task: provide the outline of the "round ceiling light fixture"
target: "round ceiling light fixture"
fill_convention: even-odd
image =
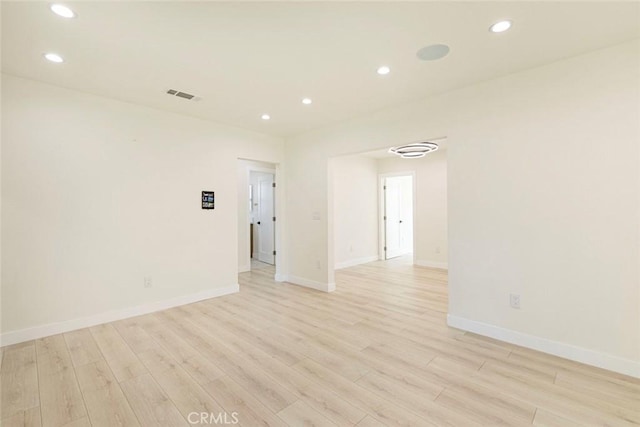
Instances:
[[[386,75],[390,73],[390,67],[386,66],[382,66],[377,69],[377,73],[380,75]]]
[[[271,116],[270,118],[270,115],[266,114],[264,114],[261,116],[262,120],[270,120]]]
[[[59,55],[55,53],[48,53],[44,54],[44,56],[48,61],[56,63],[60,63],[64,62],[64,59]]]
[[[308,105],[312,104],[312,100],[309,98],[304,98],[303,97],[302,102],[304,105]]]
[[[403,158],[417,158],[424,157],[427,153],[435,151],[438,149],[438,144],[431,142],[418,142],[396,147],[389,148],[389,152],[398,155]]]
[[[506,31],[510,29],[512,25],[512,22],[508,20],[505,20],[497,22],[490,26],[489,31],[493,32],[494,33],[501,33]]]
[[[444,44],[435,44],[424,47],[417,51],[417,56],[420,60],[425,61],[432,61],[440,59],[444,57],[449,54],[450,50],[449,46]]]
[[[61,4],[52,4],[50,7],[51,11],[60,16],[66,18],[72,18],[76,17],[76,14],[68,7]]]

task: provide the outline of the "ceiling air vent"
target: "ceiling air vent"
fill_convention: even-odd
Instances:
[[[184,92],[172,89],[170,89],[165,92],[169,95],[178,97],[183,98],[189,100],[197,101],[202,99],[194,95]]]

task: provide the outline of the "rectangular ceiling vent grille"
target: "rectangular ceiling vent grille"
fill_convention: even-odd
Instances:
[[[200,98],[194,95],[184,92],[172,89],[170,89],[165,92],[169,95],[179,97],[184,99],[196,101],[200,100]]]

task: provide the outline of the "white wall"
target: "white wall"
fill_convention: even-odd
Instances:
[[[160,306],[165,302],[185,302],[190,296],[203,297],[237,290],[237,209],[238,203],[237,158],[250,158],[276,163],[282,161],[282,142],[277,139],[212,123],[124,103],[10,76],[2,75],[2,318],[3,344],[46,331],[51,334],[61,328],[83,326],[82,318],[95,321]],[[200,193],[203,189],[215,191],[216,209],[211,211],[200,210]],[[143,276],[152,276],[153,288],[143,288]],[[56,322],[67,322],[56,326],[42,327]]]
[[[279,279],[321,290],[331,291],[335,286],[334,277],[334,248],[333,239],[329,245],[328,235],[333,235],[333,209],[329,210],[329,203],[333,204],[333,187],[329,188],[330,173],[327,166],[328,158],[326,152],[326,147],[313,145],[291,143],[285,151],[286,177],[286,186],[285,207],[286,223],[284,240],[287,251],[286,260],[287,266],[285,275]]]
[[[335,268],[342,268],[376,260],[378,259],[378,204],[377,163],[376,159],[360,156],[345,156],[331,159],[330,166],[333,189],[334,216],[334,262]]]
[[[378,170],[380,174],[407,172],[415,172],[415,179],[414,252],[414,264],[423,266],[448,269],[447,202],[447,150],[439,150],[417,159],[404,159],[396,157],[378,160]]]
[[[334,273],[325,260],[332,259],[333,225],[325,219],[333,209],[327,175],[328,157],[374,150],[405,142],[442,137],[448,137],[448,193],[449,227],[450,321],[455,325],[640,377],[640,248],[640,151],[640,102],[640,42],[634,41],[483,83],[289,139],[286,145],[288,166],[295,163],[287,175],[287,214],[297,219],[289,222],[288,241],[292,246],[289,269],[302,279],[330,285]],[[520,293],[523,307],[519,310],[509,308],[510,292]],[[320,221],[310,220],[312,210],[320,211]]]

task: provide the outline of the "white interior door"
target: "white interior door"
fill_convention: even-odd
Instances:
[[[258,193],[257,208],[258,212],[257,219],[257,244],[258,260],[270,264],[274,264],[275,260],[274,251],[275,251],[274,196],[274,175],[261,172],[258,177]]]
[[[384,179],[385,235],[385,259],[389,259],[413,252],[413,181],[412,176],[398,176],[396,177],[388,177]]]

